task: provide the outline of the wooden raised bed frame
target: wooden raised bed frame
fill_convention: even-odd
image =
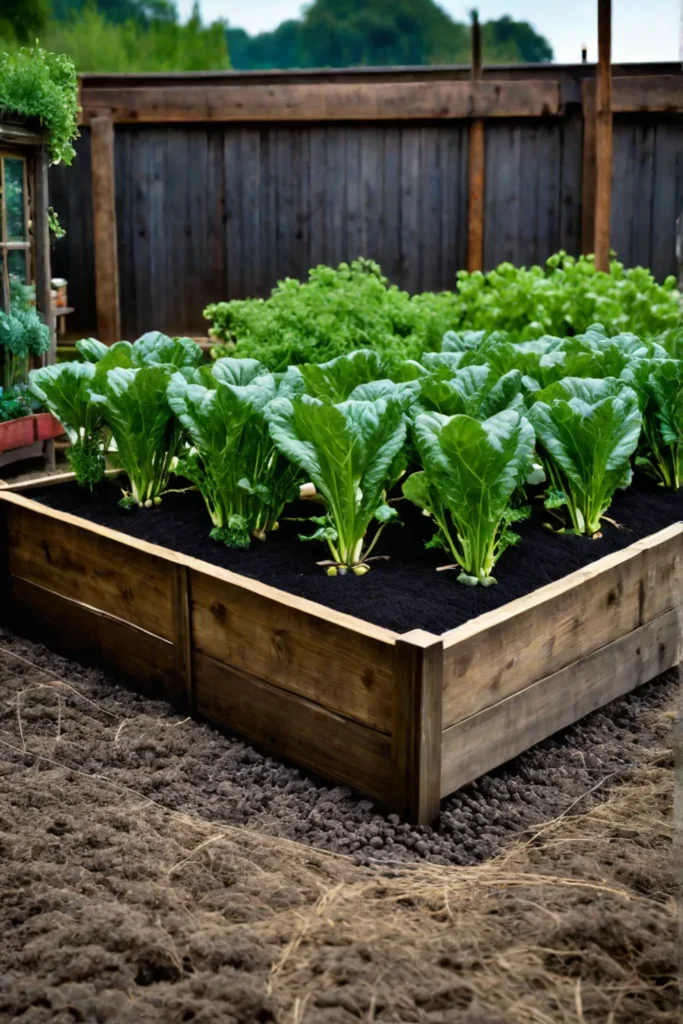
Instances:
[[[677,663],[683,556],[683,524],[676,524],[538,590],[438,636],[417,628],[401,635],[232,572],[48,508],[29,498],[31,487],[49,482],[44,479],[0,491],[0,519],[5,622],[21,633],[32,633],[51,647],[126,678],[139,690],[168,700],[203,719],[228,728],[267,751],[371,796],[413,822],[428,823],[438,815],[439,799]]]

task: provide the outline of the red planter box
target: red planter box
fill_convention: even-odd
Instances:
[[[64,432],[62,426],[51,413],[42,413],[26,416],[0,424],[0,453],[31,445],[37,442],[60,436]]]

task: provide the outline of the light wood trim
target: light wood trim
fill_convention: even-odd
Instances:
[[[679,659],[679,632],[677,611],[671,610],[575,663],[445,730],[443,734],[441,792],[444,796],[508,761],[539,742],[677,664]]]
[[[441,757],[443,650],[442,640],[425,631],[417,629],[398,638],[395,647],[395,674],[393,692],[391,763],[392,805],[405,819],[421,824],[431,824],[439,813],[441,786]]]
[[[206,655],[194,654],[194,672],[197,713],[212,722],[224,726],[266,751],[291,760],[342,784],[348,785],[383,802],[390,800],[390,740],[387,736],[247,674],[225,665]]]
[[[486,79],[475,84],[467,81],[377,82],[315,82],[300,84],[255,84],[237,85],[218,83],[205,84],[187,83],[132,86],[122,81],[114,88],[90,85],[84,94],[81,124],[92,124],[100,116],[110,116],[114,123],[325,121],[439,119],[478,117],[520,117],[559,116],[562,112],[561,88],[558,80],[494,81]]]
[[[91,119],[91,167],[97,324],[99,339],[106,344],[111,344],[121,339],[118,269],[115,183],[114,176],[114,130],[112,116],[106,112]]]
[[[192,557],[175,552],[170,549],[122,534],[118,531],[97,524],[71,514],[51,509],[47,506],[8,489],[1,489],[0,501],[35,512],[59,522],[68,523],[86,532],[115,541],[125,547],[146,553],[162,559],[168,563],[183,566],[208,576],[222,580],[290,608],[299,610],[324,622],[332,622],[392,646],[399,634],[366,621],[252,579]],[[54,478],[44,478],[51,482]]]

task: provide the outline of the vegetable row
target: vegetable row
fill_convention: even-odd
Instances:
[[[542,497],[551,528],[597,539],[616,490],[630,485],[634,462],[668,488],[678,489],[683,479],[683,363],[670,357],[662,345],[624,333],[610,338],[598,324],[581,336],[514,342],[505,333],[447,332],[440,350],[393,366],[389,377],[377,352],[362,349],[321,364],[304,364],[271,374],[257,360],[226,358],[204,365],[200,348],[190,340],[153,333],[108,347],[90,338],[76,344],[84,361],[58,364],[31,372],[30,389],[62,421],[71,441],[68,457],[79,482],[91,487],[103,478],[106,457],[125,471],[131,487],[122,500],[123,505],[149,507],[160,502],[174,475],[186,480],[202,494],[212,525],[212,538],[241,548],[275,530],[286,503],[297,497],[302,483],[314,484],[321,511],[309,520],[312,531],[301,538],[326,543],[330,557],[320,562],[332,576],[350,570],[361,576],[381,554],[381,535],[389,523],[398,528],[401,497],[419,506],[435,525],[430,546],[444,548],[461,583],[491,585],[495,565],[508,546],[519,541],[511,526],[530,514],[530,501]]]

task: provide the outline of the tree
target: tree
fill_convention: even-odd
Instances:
[[[14,37],[21,42],[33,42],[35,38],[43,29],[48,20],[50,13],[50,0],[2,0],[0,11],[0,36]]]
[[[243,29],[228,29],[227,34],[233,67],[246,69],[259,68],[374,66],[469,63],[470,57],[470,26],[453,20],[432,0],[314,0],[300,20],[283,22],[275,31],[250,37]],[[483,25],[483,46],[485,63],[534,62],[552,59],[552,48],[528,23],[505,17]]]

